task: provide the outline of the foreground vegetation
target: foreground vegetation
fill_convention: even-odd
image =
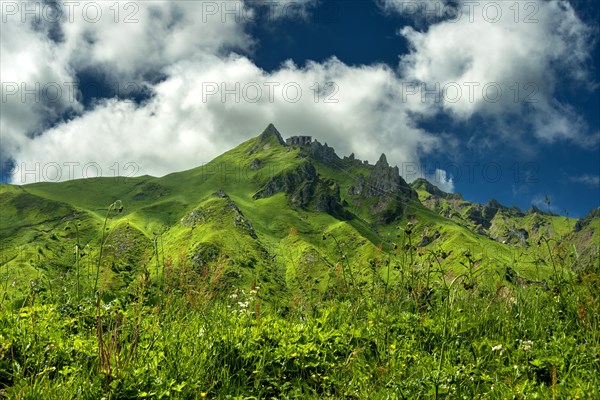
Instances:
[[[503,276],[469,264],[467,253],[461,275],[444,274],[444,253],[433,253],[424,264],[410,251],[400,253],[398,265],[389,265],[393,281],[384,274],[353,282],[357,269],[341,263],[332,267],[326,291],[304,288],[274,301],[264,301],[260,287],[235,288],[224,283],[222,261],[200,272],[182,260],[165,268],[163,273],[151,278],[150,270],[138,276],[134,285],[117,296],[104,291],[102,280],[94,293],[94,281],[81,280],[72,271],[55,276],[53,280],[31,280],[29,293],[17,303],[3,296],[0,313],[0,397],[20,399],[251,398],[399,398],[538,398],[542,399],[595,398],[600,389],[600,308],[599,297],[600,279],[597,266],[581,269],[576,275],[557,267],[541,285],[510,274]]]
[[[443,192],[423,179],[409,186],[383,156],[374,166],[351,157],[340,159],[330,147],[316,143],[300,148],[286,145],[272,124],[263,133],[201,167],[158,178],[99,178],[21,186],[0,185],[0,399],[191,399],[214,398],[251,399],[343,399],[486,398],[595,399],[600,391],[600,257],[600,207],[578,221],[535,209],[522,212],[492,200],[483,206]]]

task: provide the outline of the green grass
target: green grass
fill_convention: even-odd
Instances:
[[[3,303],[0,309],[0,371],[1,396],[14,399],[98,399],[174,398],[185,399],[220,398],[250,399],[255,398],[498,398],[595,398],[600,387],[599,364],[600,351],[598,290],[599,274],[587,275],[573,288],[569,282],[554,283],[547,292],[538,287],[524,288],[481,274],[472,288],[465,285],[468,279],[457,277],[452,283],[428,278],[416,265],[404,265],[404,278],[393,285],[378,279],[374,285],[350,288],[332,271],[326,291],[316,291],[300,277],[301,291],[284,303],[268,304],[263,287],[233,287],[219,292],[218,264],[211,275],[199,274],[185,265],[173,265],[162,280],[140,281],[134,293],[96,305],[85,298],[78,302],[72,300],[74,292],[39,292],[33,286],[21,306],[13,308]]]

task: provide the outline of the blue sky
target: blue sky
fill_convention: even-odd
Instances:
[[[160,175],[195,167],[260,132],[271,121],[285,135],[308,134],[335,147],[341,156],[351,153],[374,162],[383,151],[409,181],[423,175],[445,190],[461,192],[468,200],[485,202],[492,198],[525,209],[534,204],[561,214],[580,216],[600,204],[600,158],[598,9],[591,0],[539,2],[479,1],[475,7],[469,2],[377,0],[324,2],[287,0],[278,2],[206,1],[178,2],[91,2],[69,9],[64,3],[30,3],[26,11],[21,2],[3,2],[1,46],[2,99],[0,160],[3,167],[2,180],[17,184],[101,175]]]

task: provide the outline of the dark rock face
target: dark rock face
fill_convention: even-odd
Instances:
[[[324,164],[339,163],[341,160],[335,152],[334,148],[328,146],[327,143],[323,144],[315,140],[310,145],[308,151],[308,155],[315,160],[324,163]]]
[[[339,184],[332,180],[328,180],[324,181],[320,179],[313,164],[309,162],[305,162],[296,168],[290,171],[286,171],[270,179],[264,187],[257,193],[253,197],[255,200],[272,196],[277,193],[286,193],[289,197],[290,204],[294,207],[305,209],[312,208],[316,210],[328,213],[332,215],[345,218],[345,212],[340,204],[341,200]]]
[[[356,182],[355,186],[351,186],[348,190],[348,194],[353,195],[359,195],[363,192],[365,184],[365,179],[362,175],[360,176],[359,176]]]
[[[375,165],[370,175],[367,180],[365,189],[362,194],[367,198],[369,198],[393,193],[401,195],[402,197],[415,199],[418,197],[416,193],[404,180],[400,175],[398,167],[390,167],[387,161],[385,154],[382,154],[379,160]]]
[[[575,226],[574,229],[575,233],[580,231],[590,224],[594,218],[599,218],[600,216],[600,207],[597,207],[589,212],[585,217],[581,218],[577,221]]]
[[[483,207],[482,214],[483,218],[488,226],[489,227],[491,223],[491,221],[499,211],[503,210],[507,210],[507,208],[501,205],[497,200],[493,199],[492,199]]]
[[[466,212],[466,217],[474,224],[489,227],[489,223],[484,220],[481,210],[481,205],[474,205],[473,207]]]
[[[486,229],[491,228],[491,222],[494,218],[498,212],[502,211],[508,213],[510,212],[510,209],[502,205],[496,200],[492,198],[488,203],[484,205],[478,204],[474,204],[472,208],[467,211],[466,215],[471,222],[477,225],[480,225]]]
[[[286,171],[276,176],[272,177],[262,189],[252,197],[256,200],[258,199],[270,197],[277,193],[283,192],[289,194],[293,193],[305,182],[311,182],[317,180],[317,173],[314,165],[309,162],[305,162],[292,171]]]
[[[404,205],[407,200],[418,199],[417,193],[404,180],[400,175],[398,167],[391,167],[388,163],[385,155],[383,153],[375,166],[369,166],[371,172],[366,178],[361,175],[356,179],[355,184],[348,189],[348,195],[361,196],[362,199],[355,200],[360,202],[364,200],[370,202],[370,214],[374,216],[377,223],[388,224],[402,216],[404,209]],[[355,162],[347,158],[346,163]]]

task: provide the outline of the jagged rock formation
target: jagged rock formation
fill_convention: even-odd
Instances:
[[[401,178],[398,167],[390,167],[387,161],[385,154],[382,154],[368,178],[364,194],[366,198],[379,196],[383,194],[394,193],[400,192],[410,198],[417,198],[416,194],[412,188]]]
[[[322,144],[316,140],[311,143],[311,144],[308,150],[308,155],[315,160],[321,162],[325,164],[338,163],[341,161],[335,152],[334,148],[328,146],[327,143]]]
[[[283,172],[271,178],[262,189],[253,196],[255,200],[269,197],[282,192],[288,195],[292,206],[304,209],[313,208],[318,211],[322,211],[340,217],[345,217],[345,213],[340,203],[341,199],[339,185],[333,180],[325,180],[320,179],[314,166],[311,162],[307,161],[301,164],[297,167],[291,170]]]
[[[317,179],[317,173],[313,164],[309,162],[304,162],[299,166],[291,170],[282,172],[282,173],[271,178],[263,188],[253,196],[254,200],[258,199],[270,197],[277,193],[283,192],[287,194],[291,194],[295,192],[297,188],[305,182],[311,182]]]
[[[414,189],[409,186],[400,175],[398,167],[391,167],[388,163],[385,154],[382,154],[377,163],[373,166],[367,165],[371,169],[370,173],[366,178],[361,175],[357,176],[354,185],[350,186],[347,193],[350,195],[360,197],[357,201],[361,202],[362,200],[371,201],[370,209],[370,214],[375,217],[375,222],[385,224],[390,223],[402,216],[404,211],[406,202],[411,200],[418,201],[418,196]],[[345,158],[343,162],[350,163],[361,163],[360,160],[355,160],[353,155],[349,158]]]

